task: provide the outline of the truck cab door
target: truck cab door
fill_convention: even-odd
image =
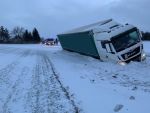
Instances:
[[[108,58],[110,53],[108,53],[106,46],[107,41],[103,40],[98,40],[97,43],[98,46],[97,47],[100,57],[102,61],[108,61]]]
[[[110,47],[110,45],[111,44],[107,43],[105,44],[107,53],[106,52],[106,57],[109,61],[110,60],[112,55],[112,51]]]
[[[117,57],[111,44],[112,43],[106,43],[105,45],[106,47],[108,59],[109,60],[115,61],[118,60],[118,57]]]

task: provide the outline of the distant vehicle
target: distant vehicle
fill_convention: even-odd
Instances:
[[[55,39],[51,38],[45,40],[44,39],[43,44],[48,45],[52,45],[50,46],[55,45]]]
[[[142,61],[146,58],[145,55],[141,38],[142,37],[141,33],[135,26],[127,24],[123,25],[111,19],[103,21],[102,21],[92,24],[75,29],[65,33],[59,34],[58,37],[61,45],[63,49],[70,51],[77,52],[82,54],[91,56],[102,60],[103,61],[114,61],[122,64],[127,63],[131,61]]]

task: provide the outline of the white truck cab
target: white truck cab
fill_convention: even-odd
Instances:
[[[140,32],[137,28],[133,26],[128,24],[124,25],[122,25],[112,20],[111,20],[109,21],[108,21],[104,24],[98,27],[93,29],[94,37],[96,46],[101,59],[101,60],[106,61],[116,61],[119,63],[125,62],[127,63],[131,61],[132,60],[136,61],[140,61],[145,60],[145,54],[143,48],[142,39],[141,41],[142,36]]]

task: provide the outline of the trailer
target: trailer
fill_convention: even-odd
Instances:
[[[114,61],[120,63],[125,62],[127,63],[131,61],[142,61],[145,59],[145,55],[141,38],[142,38],[141,32],[135,26],[127,24],[123,25],[117,22],[112,19],[108,19],[108,20],[101,21],[96,23],[80,27],[64,33],[58,35],[59,40],[62,47],[65,50],[71,51],[90,56],[100,59],[103,61]]]

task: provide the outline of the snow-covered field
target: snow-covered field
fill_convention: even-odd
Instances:
[[[144,42],[144,48],[147,54],[147,60],[141,63],[133,62],[125,66],[121,66],[113,63],[103,62],[93,58],[69,52],[62,50],[60,46],[51,47],[40,45],[0,45],[0,109],[0,113],[75,113],[79,112],[84,113],[112,113],[116,112],[123,113],[150,113],[150,71],[150,42]]]

